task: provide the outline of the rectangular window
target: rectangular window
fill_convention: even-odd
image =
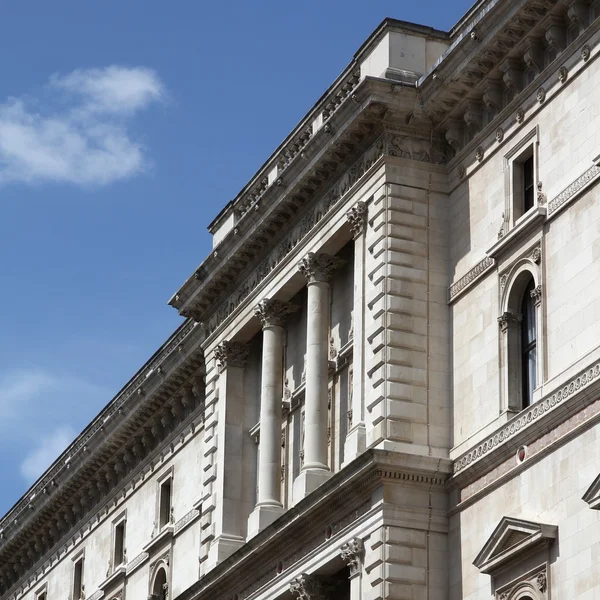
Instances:
[[[35,600],[47,600],[47,584],[44,584],[41,589],[38,590],[35,594]]]
[[[80,600],[83,596],[84,587],[83,582],[84,558],[82,557],[74,563],[73,587],[73,600]]]
[[[171,504],[172,484],[170,478],[160,484],[159,512],[159,527],[162,528],[171,522]]]
[[[114,533],[114,563],[115,568],[121,565],[125,562],[125,520],[123,520],[115,526]]]
[[[512,163],[512,176],[513,180],[512,193],[512,205],[513,225],[525,214],[535,206],[535,162],[533,150],[533,145],[529,145]]]

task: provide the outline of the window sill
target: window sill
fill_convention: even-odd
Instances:
[[[505,235],[486,251],[488,256],[496,260],[504,255],[526,236],[532,232],[546,218],[547,210],[545,207],[537,206],[530,210],[518,220],[516,225]]]
[[[119,584],[124,580],[126,573],[126,564],[121,564],[115,568],[112,574],[104,581],[97,587],[105,593],[108,589],[111,589]]]
[[[144,552],[151,553],[153,549],[154,549],[161,544],[169,540],[173,537],[173,525],[169,524],[164,526],[160,531],[143,549]]]

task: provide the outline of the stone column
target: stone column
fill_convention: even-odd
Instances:
[[[248,536],[252,537],[276,520],[284,511],[281,501],[281,437],[283,386],[284,326],[286,316],[300,307],[277,300],[265,299],[259,303],[254,312],[261,322],[263,330],[262,376],[260,414],[260,432],[258,478],[258,502],[248,521]]]
[[[365,298],[365,279],[366,249],[365,234],[367,218],[367,204],[359,201],[346,215],[354,235],[354,260],[353,339],[352,377],[352,387],[349,391],[351,398],[348,415],[348,433],[346,437],[344,449],[344,466],[366,450],[366,428],[364,420],[364,365],[365,359],[364,318],[366,313]]]
[[[340,550],[342,560],[348,565],[350,572],[350,600],[362,600],[362,576],[364,557],[364,544],[361,538],[354,538],[341,546]]]
[[[243,461],[242,452],[244,404],[244,372],[249,350],[247,345],[236,342],[225,341],[216,348],[215,353],[219,371],[218,388],[218,419],[216,427],[218,443],[215,463],[216,469],[215,491],[216,491],[215,511],[213,519],[215,530],[208,557],[209,569],[228,557],[245,543],[244,528],[245,523],[242,519],[242,499]]]
[[[333,272],[344,263],[341,259],[331,255],[310,253],[297,265],[307,280],[307,339],[305,407],[304,463],[301,473],[293,483],[293,500],[295,504],[309,494],[331,476],[327,458],[328,398],[330,320],[330,286],[328,282]]]

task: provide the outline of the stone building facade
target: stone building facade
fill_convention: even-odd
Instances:
[[[351,63],[249,183],[210,225],[215,248],[170,301],[185,321],[0,523],[0,597],[4,600],[160,599],[193,600],[339,599],[344,600],[531,600],[600,598],[600,424],[600,102],[600,0],[480,0],[449,33],[387,19],[358,50]]]

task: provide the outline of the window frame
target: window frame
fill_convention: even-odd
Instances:
[[[48,583],[44,582],[41,586],[40,585],[34,593],[34,596],[35,600],[47,600],[48,598]]]
[[[500,273],[500,313],[498,318],[499,328],[499,365],[501,400],[499,408],[500,414],[506,414],[508,418],[524,410],[539,399],[541,387],[545,379],[545,357],[541,274],[541,247],[539,241],[510,267]],[[524,368],[523,325],[522,310],[526,293],[530,295],[533,311],[535,335],[535,384],[530,395],[525,394]]]
[[[112,571],[115,572],[118,568],[127,565],[126,539],[127,533],[127,511],[126,509],[121,513],[112,522],[111,549],[111,557]],[[117,532],[119,527],[123,526],[122,551],[121,549],[122,560],[117,563]]]
[[[155,520],[157,533],[160,533],[172,524],[173,519],[174,505],[173,499],[174,493],[174,467],[172,466],[161,474],[156,480],[156,518]],[[163,486],[168,483],[170,488],[169,499],[169,508],[166,514],[166,519],[163,523],[163,508],[162,504],[163,494],[162,495]]]
[[[71,588],[72,591],[71,596],[72,600],[81,600],[85,595],[85,547],[72,557],[72,565]],[[79,586],[76,586],[77,571],[80,564],[81,566],[79,576]],[[79,587],[79,594],[76,593],[76,587]]]

